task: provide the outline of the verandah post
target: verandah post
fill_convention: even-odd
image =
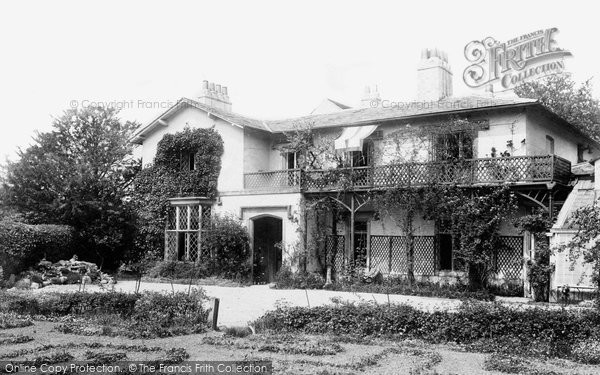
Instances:
[[[356,261],[355,256],[354,245],[355,247],[355,229],[354,225],[355,219],[354,197],[351,193],[350,216],[350,251],[349,258],[353,260],[354,261]]]

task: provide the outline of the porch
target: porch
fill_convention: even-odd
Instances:
[[[297,191],[308,192],[381,189],[400,186],[417,186],[430,184],[493,185],[506,183],[521,184],[542,184],[555,183],[568,184],[572,168],[569,161],[555,155],[544,156],[521,156],[469,159],[453,162],[421,162],[316,170],[291,169],[257,172],[244,174],[244,188],[248,190],[267,191]]]

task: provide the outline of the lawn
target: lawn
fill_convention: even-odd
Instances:
[[[253,327],[254,333],[243,323],[237,324],[244,316],[248,322],[263,314],[263,308],[274,309],[273,305],[284,294],[296,302],[291,305],[308,305],[307,297],[313,306],[324,306],[332,303],[330,294],[352,296],[356,299],[355,303],[363,303],[357,294],[325,291],[309,291],[308,298],[305,293],[252,287],[239,288],[205,287],[209,295],[218,295],[229,307],[219,332],[196,328],[175,317],[167,320],[181,329],[166,331],[149,331],[144,335],[130,335],[140,327],[154,327],[167,317],[159,315],[167,309],[181,312],[180,318],[193,319],[189,314],[179,311],[177,307],[188,292],[188,285],[144,284],[144,289],[155,289],[151,293],[160,293],[165,297],[142,298],[136,302],[134,311],[128,293],[115,296],[113,305],[121,311],[119,316],[109,308],[101,308],[111,301],[100,298],[74,298],[82,295],[66,295],[53,288],[44,291],[22,292],[18,294],[41,301],[39,306],[30,304],[28,298],[14,305],[35,315],[17,315],[6,310],[7,304],[0,301],[5,310],[0,313],[0,361],[24,361],[60,363],[83,360],[108,364],[126,360],[167,362],[173,364],[188,360],[209,361],[236,361],[263,360],[272,361],[275,374],[547,374],[600,374],[600,366],[580,363],[558,357],[528,356],[518,352],[491,351],[490,347],[476,342],[458,344],[446,341],[422,340],[422,337],[400,333],[392,336],[387,333],[364,337],[354,336],[360,331],[352,329],[340,334],[328,333],[329,322],[319,319],[309,319],[313,328],[321,327],[321,334],[301,330],[267,329],[257,323]],[[447,300],[410,297],[408,301],[418,309],[413,311],[413,316],[450,307]],[[368,304],[388,306],[387,301],[377,301],[386,296],[364,295],[373,299]],[[363,322],[358,317],[349,317],[356,320],[347,324],[361,328],[376,324]],[[356,310],[339,302],[335,304],[351,312]],[[137,315],[139,308],[146,308],[145,315]],[[147,321],[142,317],[149,314],[157,316]],[[125,289],[133,286],[123,282],[119,287]],[[295,326],[301,327],[300,320],[293,320]],[[155,303],[161,303],[164,308],[156,309]],[[8,301],[11,297],[7,293],[3,299]],[[60,314],[48,313],[48,308]],[[460,301],[451,301],[450,306]],[[92,309],[80,309],[87,306]]]
[[[513,360],[495,355],[469,352],[456,345],[433,345],[413,340],[373,339],[360,339],[349,336],[314,336],[298,334],[261,334],[244,337],[234,337],[221,332],[215,332],[157,339],[130,339],[122,337],[90,336],[58,333],[55,328],[62,322],[34,321],[32,325],[0,330],[0,361],[31,360],[43,358],[56,361],[67,360],[85,360],[101,358],[105,360],[169,360],[175,362],[179,360],[249,360],[256,359],[273,361],[274,373],[281,374],[497,374],[503,371],[515,370],[519,373],[534,374],[600,374],[600,367],[584,365],[564,360],[545,361],[528,359]]]

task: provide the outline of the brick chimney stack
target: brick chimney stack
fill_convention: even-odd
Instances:
[[[374,108],[378,107],[381,102],[381,96],[376,85],[373,91],[370,86],[366,86],[364,90],[363,96],[361,100],[360,107],[363,108]]]
[[[446,53],[437,49],[424,49],[421,53],[421,59],[418,66],[417,100],[437,101],[452,96],[452,74]]]
[[[199,102],[208,106],[226,111],[230,113],[232,109],[232,105],[228,95],[228,90],[226,86],[222,86],[218,84],[205,80],[203,81],[202,90],[200,96],[198,99]]]

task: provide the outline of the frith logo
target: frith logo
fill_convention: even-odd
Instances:
[[[554,38],[558,31],[557,27],[544,30],[540,30],[512,39],[502,44],[491,37],[486,38],[481,41],[472,41],[465,48],[464,53],[467,60],[473,64],[467,67],[463,74],[464,81],[470,87],[480,87],[486,85],[500,84],[502,90],[510,89],[524,81],[539,78],[564,71],[564,58],[573,55],[569,51],[559,48]]]

